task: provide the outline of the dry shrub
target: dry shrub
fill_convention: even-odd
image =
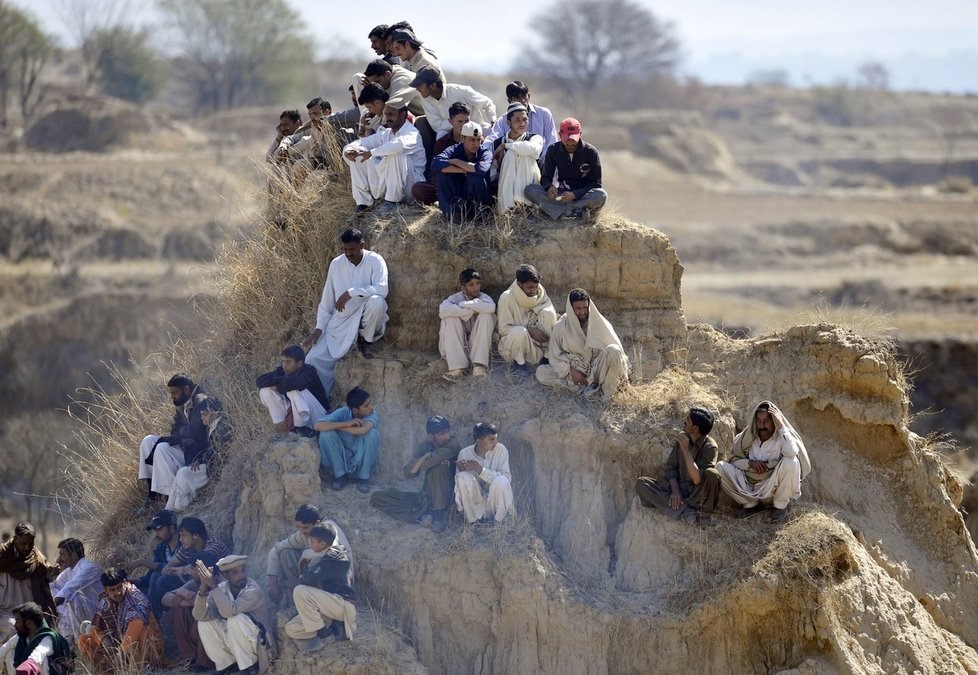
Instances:
[[[782,317],[780,322],[776,318],[770,325],[770,330],[776,333],[782,333],[794,326],[817,324],[828,324],[841,327],[859,335],[891,342],[894,329],[893,314],[869,305],[855,306],[847,302],[836,305],[827,302],[824,298],[820,298],[806,311],[793,315]]]
[[[684,419],[690,407],[696,406],[705,407],[717,415],[729,407],[729,399],[723,392],[697,381],[690,372],[679,366],[671,366],[662,370],[649,382],[633,385],[621,391],[614,397],[612,406],[607,409],[602,417],[602,422],[615,429],[639,434],[649,427],[672,427]]]

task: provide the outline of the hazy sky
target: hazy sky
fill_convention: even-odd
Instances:
[[[879,60],[889,68],[895,87],[978,92],[978,0],[821,0],[817,2],[790,2],[783,0],[636,0],[665,21],[673,22],[684,49],[683,71],[709,82],[740,83],[754,70],[783,68],[795,85],[852,77],[858,65],[868,60]],[[459,4],[418,0],[408,3],[342,3],[288,0],[307,21],[321,55],[334,53],[370,55],[365,37],[372,25],[406,19],[414,25],[421,39],[431,43],[449,73],[465,69],[505,72],[523,43],[531,37],[530,18],[551,4],[521,0],[488,0],[479,22],[462,17]],[[14,0],[41,17],[51,31],[62,32],[55,13],[50,10],[59,0]],[[137,15],[150,19],[152,0],[133,0]]]

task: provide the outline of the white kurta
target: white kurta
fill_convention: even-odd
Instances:
[[[53,643],[50,637],[44,637],[27,658],[37,664],[42,675],[49,673],[48,659],[54,652],[54,648]],[[14,655],[19,639],[18,635],[14,634],[7,642],[0,646],[0,659],[5,665],[5,673],[8,675],[15,675]]]
[[[609,398],[617,392],[623,381],[627,380],[629,365],[620,340],[611,324],[602,315],[592,299],[589,303],[589,315],[586,333],[574,311],[568,294],[564,313],[554,327],[548,347],[548,359],[550,363],[538,367],[536,373],[537,380],[547,386],[576,387],[570,378],[571,367],[587,376],[587,383],[600,386],[605,397]]]
[[[457,471],[455,481],[455,499],[458,510],[464,514],[467,522],[472,523],[482,519],[486,516],[491,516],[498,521],[503,521],[509,513],[515,513],[508,449],[503,444],[499,443],[482,458],[475,452],[475,445],[471,445],[461,450],[457,460],[476,460],[483,468],[478,476],[468,471]]]
[[[805,445],[798,433],[781,413],[786,425],[780,425],[775,417],[775,431],[773,436],[762,444],[756,433],[756,414],[759,404],[751,414],[751,425],[736,436],[730,460],[718,462],[716,467],[720,474],[722,489],[736,501],[745,507],[753,507],[761,501],[772,501],[775,508],[785,509],[791,500],[801,496],[801,481],[809,472],[811,467]],[[769,469],[761,474],[752,473],[749,464],[749,460],[764,461]]]
[[[141,441],[138,475],[139,479],[151,479],[151,491],[168,496],[172,491],[172,485],[177,472],[184,464],[184,455],[182,449],[177,446],[172,446],[168,443],[155,443],[161,437],[157,435],[148,435]],[[146,465],[145,460],[153,449],[154,443],[156,445],[152,465]]]
[[[532,339],[527,329],[531,327],[538,328],[549,336],[552,332],[557,318],[556,312],[541,283],[537,297],[528,297],[514,280],[510,287],[501,294],[497,307],[497,327],[500,337],[498,347],[500,355],[507,362],[538,364],[544,354],[544,348]]]
[[[92,619],[102,590],[101,580],[102,568],[87,557],[82,557],[74,566],[61,572],[51,585],[54,598],[63,598],[65,602],[58,607],[58,632],[64,636],[78,638],[81,622]]]
[[[465,103],[470,109],[470,121],[482,126],[484,134],[488,133],[491,129],[496,117],[495,105],[490,98],[482,94],[471,87],[464,85],[445,83],[441,99],[435,99],[429,96],[421,99],[427,121],[435,132],[437,139],[452,132],[452,127],[449,112],[451,105],[457,102]]]
[[[385,127],[380,127],[375,134],[354,141],[343,148],[344,159],[350,168],[353,197],[358,205],[370,206],[377,199],[398,203],[410,198],[412,185],[424,179],[426,156],[420,134],[414,125],[406,121],[396,133]],[[351,160],[344,155],[351,150],[360,151],[369,150],[372,156],[365,160],[361,158]]]
[[[522,135],[519,140],[511,140],[508,135],[503,142],[506,150],[499,167],[497,195],[497,211],[503,214],[518,203],[530,204],[524,194],[526,185],[540,183],[541,173],[538,160],[545,144],[542,136],[527,133]]]
[[[285,420],[291,409],[293,416],[293,424],[297,427],[307,426],[311,427],[314,422],[325,416],[326,412],[322,405],[309,390],[294,390],[283,394],[278,391],[276,387],[265,387],[259,390],[259,396],[261,401],[269,411],[273,424],[279,424]]]
[[[439,349],[442,356],[447,361],[449,370],[464,369],[471,362],[488,368],[492,334],[494,323],[495,302],[487,294],[482,293],[475,299],[469,299],[460,291],[446,298],[439,307],[439,315],[441,322],[439,333]]]
[[[388,271],[386,262],[382,256],[372,251],[364,250],[362,260],[356,266],[344,255],[338,255],[330,264],[320,304],[318,310],[316,327],[324,333],[320,340],[326,341],[329,356],[335,360],[345,355],[354,344],[358,333],[367,300],[373,297],[383,300],[384,314],[379,326],[375,327],[375,334],[364,338],[371,342],[383,335],[387,324],[386,301],[388,290]],[[335,309],[336,300],[345,292],[349,292],[350,298],[342,312]]]

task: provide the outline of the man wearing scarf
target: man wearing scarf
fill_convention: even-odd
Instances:
[[[110,672],[117,656],[121,656],[126,663],[134,666],[159,665],[163,663],[163,637],[148,600],[128,579],[125,570],[111,566],[103,573],[101,581],[105,591],[100,600],[91,624],[91,630],[79,638],[78,644],[79,652],[96,668],[96,672]]]
[[[171,400],[176,409],[169,436],[146,435],[140,444],[139,479],[145,481],[147,486],[147,496],[139,513],[147,510],[163,498],[170,496],[177,471],[185,465],[184,454],[194,454],[207,446],[207,429],[202,420],[199,405],[206,396],[201,386],[195,384],[186,374],[178,373],[166,383]]]
[[[63,666],[68,659],[69,649],[66,640],[49,626],[40,606],[32,602],[28,602],[13,608],[16,635],[0,647],[0,662],[5,664],[5,672],[9,675],[55,675],[63,670],[56,669],[55,663],[61,661]]]
[[[524,194],[527,185],[539,183],[541,173],[538,161],[544,147],[544,138],[529,131],[529,119],[527,107],[518,102],[510,104],[505,115],[510,130],[493,141],[493,158],[498,167],[497,206],[497,212],[501,215],[518,204],[531,204]]]
[[[611,324],[604,318],[586,291],[578,288],[568,294],[565,312],[556,323],[549,342],[548,355],[549,364],[540,365],[536,371],[537,380],[546,386],[564,387],[581,391],[588,396],[601,391],[605,400],[609,400],[628,379],[629,364],[620,340]]]
[[[557,319],[556,313],[543,285],[539,274],[533,266],[524,264],[518,268],[515,280],[508,289],[501,294],[497,307],[497,328],[499,335],[499,353],[506,362],[520,366],[526,364],[535,365],[540,363]]]
[[[789,502],[801,496],[801,482],[810,472],[811,467],[806,447],[800,436],[772,401],[762,401],[753,410],[750,426],[735,437],[730,459],[716,463],[723,490],[744,507],[738,517],[748,517],[773,505],[772,521],[779,522],[787,518]]]
[[[165,509],[176,513],[185,510],[194,500],[198,491],[208,483],[209,477],[208,462],[228,449],[231,442],[231,427],[219,399],[213,396],[207,396],[199,405],[202,422],[206,425],[206,444],[189,453],[185,453],[184,460],[186,465],[179,469],[174,477],[173,486]],[[312,374],[318,384],[318,376]]]
[[[33,602],[40,606],[48,622],[55,626],[58,616],[55,602],[49,583],[49,575],[58,568],[48,566],[44,555],[34,546],[35,530],[31,524],[27,522],[16,525],[13,538],[0,545],[0,640],[5,640],[11,635],[10,622],[14,608],[28,602]]]

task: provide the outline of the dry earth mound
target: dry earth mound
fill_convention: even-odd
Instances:
[[[391,327],[384,349],[370,362],[354,354],[337,365],[338,391],[357,384],[368,388],[380,411],[384,445],[378,475],[380,484],[402,484],[399,474],[431,411],[448,415],[463,440],[474,420],[491,419],[511,453],[520,518],[507,527],[484,530],[453,523],[443,535],[388,520],[355,491],[323,492],[318,475],[319,451],[311,440],[270,436],[251,384],[255,373],[267,366],[285,341],[301,338],[311,322],[339,230],[351,223],[342,186],[329,186],[320,201],[295,216],[287,231],[269,228],[225,258],[228,326],[216,326],[212,341],[177,353],[162,369],[179,366],[206,373],[212,389],[224,393],[242,439],[200,511],[237,552],[253,554],[252,575],[263,576],[264,550],[286,532],[297,504],[314,500],[344,527],[353,546],[365,628],[356,644],[323,651],[314,665],[287,640],[276,672],[540,672],[597,673],[978,672],[978,557],[959,511],[962,490],[924,440],[907,431],[907,381],[889,346],[829,325],[802,326],[764,338],[736,342],[705,326],[686,327],[680,300],[681,264],[662,233],[607,216],[594,226],[508,229],[506,222],[480,230],[448,229],[431,213],[408,209],[389,219],[364,221],[369,245],[386,256],[391,272]],[[433,307],[452,289],[458,268],[474,262],[493,294],[507,285],[517,262],[536,262],[557,305],[572,286],[587,287],[623,337],[637,367],[636,386],[603,407],[550,391],[495,364],[489,380],[448,385],[437,376]],[[676,425],[689,404],[704,403],[719,411],[718,437],[725,448],[753,401],[775,399],[806,439],[814,464],[801,501],[786,524],[734,520],[729,503],[707,530],[678,524],[639,507],[632,491],[635,476],[660,472]],[[129,515],[139,492],[133,484],[106,485],[91,475],[74,486],[115,509],[97,514],[99,558],[128,557],[146,537]],[[118,474],[135,475],[133,451],[143,430],[163,420],[148,387],[128,391],[109,403],[128,412],[123,424],[107,425],[100,458]]]

